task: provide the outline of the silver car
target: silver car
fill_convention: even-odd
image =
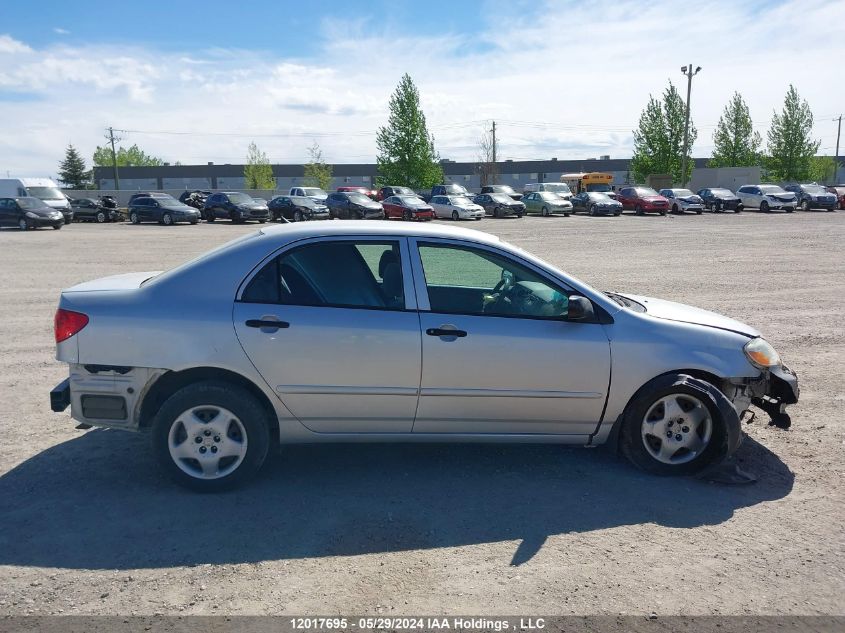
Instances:
[[[484,208],[476,204],[466,197],[458,195],[438,195],[432,197],[429,203],[434,211],[436,218],[450,218],[455,221],[472,219],[479,220],[486,216]]]
[[[660,189],[659,194],[663,196],[669,200],[671,212],[675,214],[682,213],[690,211],[700,215],[704,209],[704,202],[702,198],[688,189],[676,188],[672,189]]]
[[[234,486],[257,472],[272,445],[317,442],[475,441],[615,445],[635,464],[657,474],[693,474],[730,456],[741,442],[740,417],[754,402],[781,424],[789,422],[783,407],[798,400],[797,379],[756,329],[715,313],[663,300],[599,291],[493,235],[452,226],[352,221],[285,224],[250,233],[168,272],[122,274],[80,284],[62,292],[55,321],[58,360],[69,364],[69,377],[51,392],[52,409],[61,412],[69,405],[72,417],[82,424],[148,432],[159,463],[177,482],[204,491]]]

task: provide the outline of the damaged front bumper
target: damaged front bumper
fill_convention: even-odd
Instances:
[[[770,424],[782,428],[788,428],[791,424],[791,420],[785,409],[789,405],[797,403],[800,393],[797,374],[784,365],[779,365],[761,373],[760,377],[751,379],[747,378],[731,379],[730,383],[734,391],[733,398],[729,396],[740,416],[744,414],[752,404],[766,412],[771,418]]]

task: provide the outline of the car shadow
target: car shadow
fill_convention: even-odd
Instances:
[[[153,568],[361,554],[459,546],[513,540],[518,542],[509,564],[519,565],[533,558],[549,536],[648,523],[677,528],[719,524],[731,518],[736,510],[789,495],[794,476],[778,457],[749,437],[736,454],[741,466],[760,477],[754,486],[722,486],[691,478],[658,478],[638,471],[608,451],[549,445],[294,445],[271,457],[257,480],[242,489],[222,494],[196,494],[177,487],[157,473],[146,436],[96,429],[37,454],[0,477],[0,565],[96,569]]]

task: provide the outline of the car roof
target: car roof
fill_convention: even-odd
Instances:
[[[260,233],[269,237],[285,237],[293,240],[324,236],[337,236],[382,235],[386,237],[417,237],[467,239],[483,243],[495,244],[500,242],[499,237],[480,231],[459,227],[437,224],[421,224],[411,226],[407,223],[373,220],[345,220],[336,222],[308,222],[276,225],[260,229]]]

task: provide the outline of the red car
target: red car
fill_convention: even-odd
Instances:
[[[432,207],[415,195],[397,195],[389,197],[382,202],[386,219],[395,218],[399,218],[407,221],[414,220],[430,220],[434,219],[434,212]]]
[[[360,193],[369,197],[374,200],[376,192],[365,187],[361,186],[342,186],[337,188],[337,192],[344,192],[349,193],[351,192]]]
[[[669,205],[669,201],[664,197],[660,195],[653,189],[649,187],[639,186],[627,186],[621,188],[618,192],[618,201],[622,203],[624,209],[634,210],[637,215],[642,215],[647,212],[654,212],[662,215],[666,215]]]
[[[838,204],[838,208],[841,210],[845,210],[845,184],[841,185],[830,186],[826,188],[829,193],[832,193],[837,196]]]

